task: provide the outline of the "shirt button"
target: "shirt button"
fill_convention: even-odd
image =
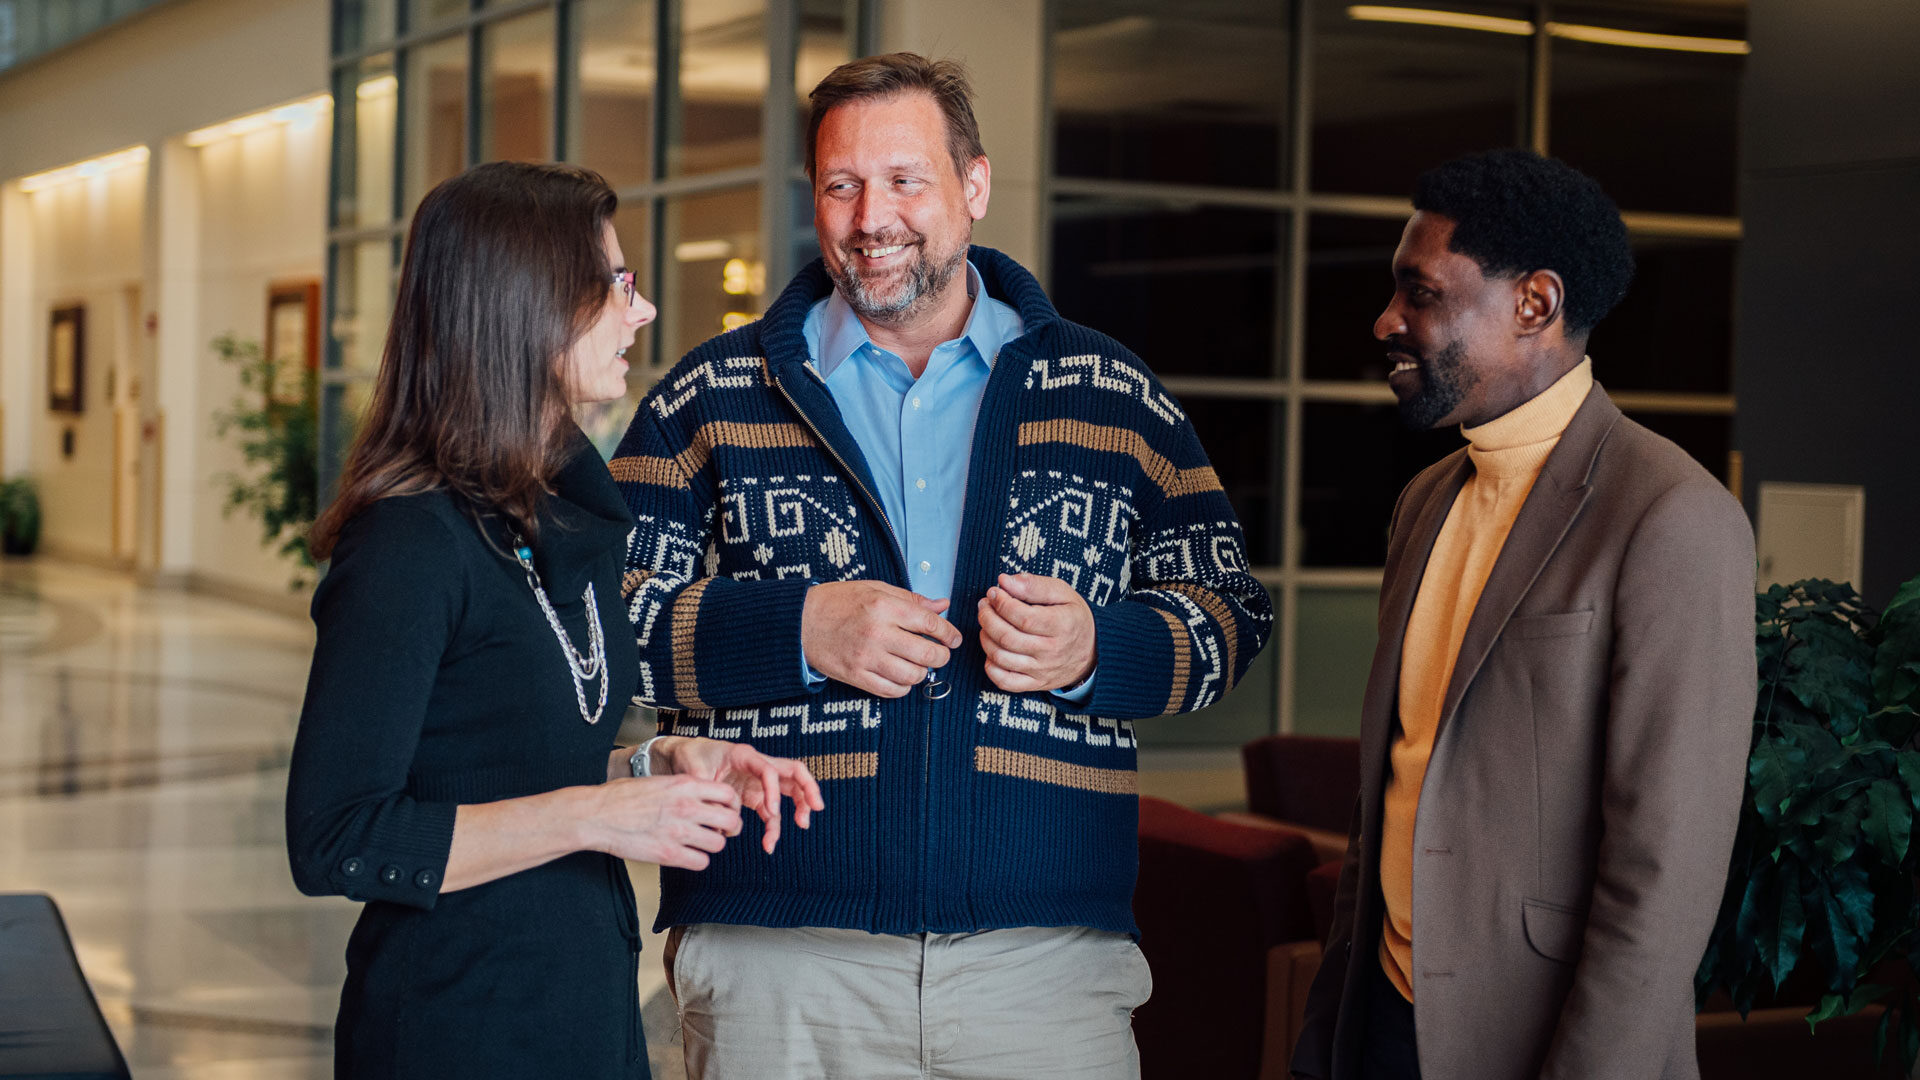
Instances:
[[[912,399],[912,404],[913,408],[918,409],[921,407],[921,398],[917,396]]]
[[[920,490],[925,490],[926,486],[926,482],[924,478],[916,479],[916,487]]]
[[[422,870],[413,877],[413,884],[418,888],[424,890],[433,888],[436,881],[436,876],[432,870]]]
[[[919,563],[919,569],[923,572],[929,572],[931,568],[931,565],[929,561],[924,560]]]
[[[390,864],[380,870],[380,879],[383,884],[392,885],[399,883],[403,876],[402,870],[397,866]]]
[[[363,873],[365,868],[364,861],[358,857],[349,857],[342,862],[339,868],[342,874],[351,877],[356,877]]]

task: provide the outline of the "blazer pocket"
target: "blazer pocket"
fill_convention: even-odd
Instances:
[[[1523,902],[1523,924],[1528,941],[1535,951],[1546,958],[1568,964],[1577,963],[1581,955],[1587,916],[1586,912],[1526,898]]]
[[[1513,638],[1540,638],[1572,636],[1588,633],[1592,627],[1594,612],[1590,609],[1580,611],[1512,617],[1508,622],[1502,635]]]

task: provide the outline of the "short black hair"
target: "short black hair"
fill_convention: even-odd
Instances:
[[[1634,271],[1634,257],[1618,207],[1593,179],[1561,161],[1525,150],[1503,149],[1466,156],[1431,169],[1418,178],[1413,200],[1415,209],[1443,216],[1455,223],[1449,249],[1473,258],[1487,277],[1510,277],[1545,269],[1557,271],[1566,286],[1563,315],[1568,333],[1583,336],[1613,309],[1626,292]]]

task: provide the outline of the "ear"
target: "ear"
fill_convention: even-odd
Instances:
[[[989,200],[991,181],[991,170],[988,158],[983,155],[973,159],[963,174],[964,188],[969,214],[977,222],[985,217]]]
[[[1550,270],[1537,270],[1522,276],[1516,281],[1513,292],[1515,308],[1515,327],[1520,336],[1529,336],[1541,333],[1560,322],[1564,304],[1564,281],[1557,272]]]

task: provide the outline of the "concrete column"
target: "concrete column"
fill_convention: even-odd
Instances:
[[[149,163],[145,291],[157,331],[149,339],[150,374],[144,376],[143,410],[153,436],[144,446],[146,459],[158,461],[143,468],[143,481],[150,477],[156,489],[143,493],[143,506],[155,508],[155,557],[149,566],[162,580],[183,581],[192,569],[194,501],[198,496],[199,357],[205,346],[199,324],[201,215],[199,201],[199,155],[178,135],[159,142]]]
[[[883,0],[879,10],[881,51],[912,51],[935,58],[952,58],[967,64],[975,91],[975,112],[992,169],[992,190],[988,216],[975,226],[975,242],[1001,249],[1046,281],[1047,274],[1040,258],[1046,247],[1044,234],[1045,114],[1047,87],[1045,57],[1045,5],[1043,0],[979,0],[965,5],[944,0]]]
[[[15,181],[0,183],[0,475],[9,477],[30,471],[31,459],[33,406],[41,385],[33,322],[32,231],[28,201]]]

